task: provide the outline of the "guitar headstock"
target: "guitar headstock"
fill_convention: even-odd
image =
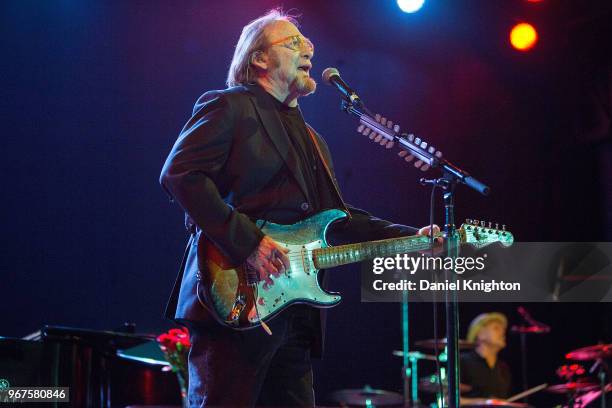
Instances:
[[[513,244],[514,240],[512,233],[506,230],[506,226],[496,223],[474,220],[470,219],[466,219],[466,221],[458,230],[461,242],[469,244],[477,248],[481,248],[493,243],[498,242],[505,247],[509,247]]]

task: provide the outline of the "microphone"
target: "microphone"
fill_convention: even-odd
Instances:
[[[328,84],[336,87],[344,96],[347,99],[354,104],[361,105],[362,103],[355,91],[350,88],[341,78],[338,69],[332,67],[328,67],[323,71],[322,76],[323,81]]]

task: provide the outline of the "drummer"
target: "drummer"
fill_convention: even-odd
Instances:
[[[511,387],[511,373],[508,365],[498,358],[498,354],[506,345],[506,331],[508,323],[506,316],[500,313],[482,313],[472,320],[467,333],[467,341],[475,343],[475,349],[462,353],[460,357],[460,383],[471,386],[471,390],[461,397],[461,405],[467,404],[489,398],[504,399],[510,397]]]

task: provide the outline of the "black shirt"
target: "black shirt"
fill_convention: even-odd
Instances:
[[[460,383],[468,385],[472,387],[471,391],[463,395],[467,397],[492,398],[509,398],[511,390],[511,374],[508,365],[504,362],[498,359],[492,369],[490,368],[486,360],[474,351],[461,354],[460,366],[461,372]]]
[[[299,107],[290,107],[282,103],[270,95],[274,101],[282,123],[289,137],[293,151],[296,156],[298,166],[304,178],[307,188],[307,193],[311,212],[316,212],[330,208],[339,208],[339,204],[335,198],[334,189],[314,145]]]
[[[290,107],[270,95],[269,96],[273,101],[288,136],[293,153],[296,158],[296,163],[305,181],[308,204],[308,215],[329,208],[339,208],[340,206],[334,194],[334,188],[317,152],[299,107]],[[292,312],[284,315],[293,315],[296,320],[291,324],[308,329],[300,336],[305,337],[308,332],[312,333],[320,326],[319,313],[315,308],[305,305],[293,305],[288,309]],[[279,173],[279,177],[284,177],[292,172],[285,168],[286,171]]]

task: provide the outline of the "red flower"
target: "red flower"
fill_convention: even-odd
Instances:
[[[178,350],[180,351],[189,349],[191,345],[189,339],[189,331],[185,328],[171,329],[166,333],[164,333],[157,337],[157,341],[161,346],[162,350],[168,353],[176,352]],[[177,347],[178,343],[181,345]]]
[[[185,349],[189,349],[191,346],[191,344],[189,338],[182,338],[178,340],[178,343],[182,344],[182,345]]]
[[[168,334],[169,333],[165,333],[157,337],[157,340],[160,344],[163,350],[173,351],[176,350],[176,342],[173,337]]]
[[[188,333],[187,329],[170,329],[168,333],[169,335],[177,338],[181,338],[188,337]]]

